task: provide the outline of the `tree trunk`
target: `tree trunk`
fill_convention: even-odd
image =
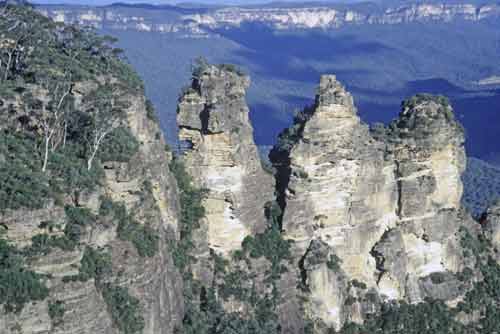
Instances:
[[[92,167],[92,164],[97,152],[99,147],[99,143],[98,143],[96,144],[95,144],[92,150],[92,153],[87,162],[88,166],[88,171],[90,171]]]
[[[49,146],[50,141],[50,137],[47,136],[45,140],[45,146],[44,159],[42,168],[42,172],[46,172],[46,170],[48,162]]]

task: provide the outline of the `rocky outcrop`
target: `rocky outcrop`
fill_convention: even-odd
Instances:
[[[495,202],[486,212],[483,217],[483,221],[485,230],[488,237],[494,249],[494,253],[498,261],[500,264],[500,206],[500,201]]]
[[[240,248],[244,237],[265,231],[266,223],[264,208],[265,204],[273,199],[274,181],[272,175],[264,170],[253,138],[253,130],[248,117],[249,110],[245,101],[245,92],[250,82],[248,77],[229,67],[201,65],[191,86],[180,99],[178,109],[179,136],[182,158],[197,187],[204,188],[209,191],[204,203],[206,214],[204,225],[208,247],[224,255]]]
[[[373,303],[366,303],[366,294],[372,295],[371,300],[405,300],[413,303],[422,301],[426,297],[442,299],[452,303],[461,295],[460,284],[451,274],[463,270],[465,263],[461,249],[459,233],[460,226],[473,226],[472,219],[460,209],[462,186],[460,177],[464,169],[465,160],[463,128],[454,120],[451,108],[445,99],[421,95],[406,101],[399,118],[388,127],[372,131],[357,116],[352,97],[333,76],[322,76],[314,107],[303,112],[292,129],[282,134],[278,145],[269,155],[277,167],[283,210],[282,227],[285,238],[293,241],[295,271],[287,274],[295,277],[303,289],[300,295],[307,300],[304,305],[306,316],[315,323],[316,328],[329,327],[339,328],[347,321],[360,322],[367,313],[373,312]],[[321,264],[309,265],[310,253],[319,246],[327,256],[314,256]],[[441,279],[439,288],[434,288],[433,283],[437,274]],[[361,285],[363,289],[351,288]]]
[[[168,165],[172,154],[165,151],[165,142],[161,136],[158,124],[147,117],[144,95],[127,95],[130,104],[126,111],[127,125],[134,136],[141,143],[138,151],[127,163],[111,162],[105,164],[105,178],[102,186],[80,199],[80,207],[89,209],[97,215],[101,201],[100,196],[105,195],[119,203],[124,203],[140,224],[150,226],[158,237],[158,249],[154,256],[145,258],[138,255],[137,250],[132,243],[118,239],[117,224],[100,217],[95,223],[85,227],[79,245],[72,251],[64,251],[54,247],[48,254],[38,255],[30,260],[29,268],[40,274],[46,275],[46,284],[50,289],[49,297],[45,301],[26,304],[21,313],[5,313],[0,310],[0,333],[120,333],[109,314],[109,307],[103,299],[100,289],[94,280],[67,282],[67,278],[78,274],[86,247],[104,250],[110,253],[112,266],[106,269],[113,273],[106,281],[128,289],[130,295],[139,300],[141,313],[144,320],[144,334],[173,333],[175,327],[179,327],[183,316],[182,279],[173,263],[169,240],[175,239],[177,234],[178,205],[176,181],[169,171]],[[51,221],[62,225],[56,229],[49,235],[62,235],[66,219],[64,207],[52,204],[40,210],[10,210],[0,213],[1,228],[6,227],[4,237],[20,249],[31,246],[31,237],[48,232],[41,223]],[[57,325],[49,316],[49,304],[56,301],[64,305],[64,314]]]
[[[467,3],[448,4],[444,3],[416,3],[393,7],[361,6],[352,7],[340,6],[281,7],[267,8],[223,8],[206,13],[186,15],[186,17],[196,22],[202,26],[208,26],[214,28],[218,28],[226,26],[240,26],[246,23],[257,22],[267,24],[277,29],[301,29],[324,28],[334,29],[348,25],[381,24],[396,24],[418,22],[448,22],[456,20],[478,21],[488,18],[494,18],[500,16],[500,7],[496,4],[489,4],[479,5]]]
[[[200,9],[188,9],[175,7],[143,8],[136,12],[130,13],[131,9],[118,5],[96,8],[85,6],[40,6],[39,11],[57,21],[72,24],[79,24],[101,29],[130,30],[176,34],[178,36],[195,38],[213,36],[212,29],[228,27],[237,27],[250,23],[261,23],[271,26],[276,29],[309,29],[322,28],[333,29],[350,25],[385,24],[401,24],[419,22],[449,22],[463,20],[474,22],[489,19],[494,19],[500,17],[500,8],[498,4],[492,3],[477,4],[473,3],[457,3],[434,2],[430,3],[413,3],[389,7],[381,5],[351,6],[344,4],[340,5],[304,6],[293,7],[289,6],[265,6],[261,8],[230,7],[217,8],[212,10]],[[158,16],[157,12],[162,12],[168,15]]]

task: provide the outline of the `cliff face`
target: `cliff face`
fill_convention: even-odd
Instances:
[[[398,6],[368,5],[364,7],[359,5],[301,6],[294,7],[288,6],[265,6],[261,8],[247,8],[243,7],[217,8],[212,10],[200,9],[187,9],[178,7],[138,8],[121,7],[117,5],[103,8],[55,6],[40,6],[40,11],[58,22],[87,25],[97,28],[103,28],[121,30],[134,30],[150,32],[173,33],[179,36],[192,37],[207,37],[213,33],[209,29],[228,27],[236,27],[248,23],[260,23],[269,25],[276,29],[307,29],[322,28],[335,29],[343,26],[354,25],[381,24],[400,24],[416,22],[448,22],[461,20],[476,21],[499,18],[500,14],[499,4],[491,3],[478,4],[465,2],[461,3],[430,2],[428,3],[411,3]]]
[[[405,101],[398,119],[387,125],[370,128],[359,119],[352,97],[332,74],[321,77],[315,104],[296,115],[293,126],[283,132],[269,156],[275,168],[274,176],[263,168],[253,138],[245,97],[250,79],[230,65],[213,66],[201,62],[194,72],[192,82],[179,99],[178,116],[180,147],[177,159],[166,147],[150,104],[145,100],[141,82],[104,42],[94,35],[60,27],[25,7],[6,6],[0,18],[0,27],[7,27],[0,41],[10,61],[0,63],[0,174],[0,333],[195,333],[199,334],[230,333],[365,333],[424,332],[437,326],[458,334],[491,333],[498,329],[500,260],[500,205],[493,205],[477,224],[460,205],[462,194],[461,175],[465,168],[464,134],[446,98],[420,94]]]
[[[159,126],[152,116],[141,87],[133,84],[134,74],[118,60],[95,46],[92,56],[87,49],[78,49],[83,39],[90,44],[99,37],[83,33],[71,37],[72,47],[62,42],[67,31],[27,8],[8,6],[2,8],[1,27],[17,22],[10,30],[2,30],[2,40],[19,38],[18,48],[13,50],[18,62],[14,69],[2,67],[7,73],[1,83],[0,169],[2,174],[0,221],[0,263],[1,289],[0,333],[117,333],[127,330],[145,333],[171,333],[180,325],[183,315],[182,279],[173,262],[171,242],[178,238],[178,197],[176,180],[169,171],[171,153],[166,150]],[[97,133],[103,141],[93,162],[88,168],[89,146]],[[91,71],[101,61],[108,63],[108,72],[101,70],[99,78]],[[42,166],[44,141],[48,143],[48,162],[45,171]],[[30,70],[31,82],[25,84],[26,68]],[[102,116],[106,113],[107,118],[119,112],[120,117],[110,121]],[[69,58],[80,62],[76,73]],[[131,75],[126,79],[119,74],[117,68]],[[11,90],[14,80],[20,89]],[[106,132],[96,132],[106,124]],[[66,60],[64,71],[58,66]],[[73,75],[57,77],[62,72]],[[50,60],[43,56],[51,52]]]
[[[340,328],[346,321],[359,322],[376,308],[378,301],[406,300],[412,303],[420,302],[426,297],[442,299],[453,303],[461,294],[461,283],[448,274],[462,271],[465,265],[458,231],[461,225],[472,226],[471,218],[460,210],[462,187],[460,178],[465,162],[463,129],[454,120],[451,108],[443,101],[424,96],[418,96],[406,102],[400,117],[387,128],[371,132],[358,118],[351,96],[333,76],[322,76],[315,105],[311,110],[306,110],[296,126],[294,143],[283,150],[284,135],[271,155],[279,171],[278,177],[285,186],[281,188],[284,207],[282,227],[285,238],[293,241],[294,267],[287,275],[294,277],[303,288],[300,295],[306,298],[305,316],[321,326]],[[448,277],[436,288],[429,278],[434,275]],[[289,169],[283,167],[285,159],[289,159]]]
[[[130,295],[140,300],[141,313],[144,320],[144,333],[171,333],[182,319],[182,280],[172,261],[168,240],[175,238],[177,227],[177,205],[176,183],[168,170],[169,155],[165,153],[163,140],[155,138],[155,133],[160,133],[159,126],[146,117],[144,96],[130,96],[131,107],[127,111],[128,124],[134,136],[142,143],[138,152],[126,163],[108,163],[105,167],[106,174],[103,185],[82,199],[79,208],[87,208],[97,215],[101,203],[100,197],[105,195],[120,203],[124,203],[129,212],[133,212],[138,221],[151,227],[158,236],[158,248],[155,256],[146,258],[140,256],[132,244],[119,239],[117,235],[117,224],[102,217],[82,232],[79,246],[70,252],[54,248],[48,254],[34,257],[28,268],[48,277],[46,283],[50,288],[50,297],[44,301],[26,305],[20,313],[0,313],[0,333],[119,333],[108,312],[108,309],[95,280],[66,282],[65,278],[78,275],[86,248],[106,249],[111,257],[111,268],[106,268],[114,273],[105,280],[129,290]],[[51,205],[39,210],[10,210],[0,215],[2,224],[7,227],[4,237],[19,248],[32,246],[32,236],[48,233],[41,223],[50,221],[63,224],[58,231],[64,230],[64,223],[67,219],[63,207]],[[64,313],[57,327],[49,316],[49,304],[55,301],[64,305]],[[152,186],[147,188],[143,185],[148,182]],[[54,234],[61,235],[61,231]]]
[[[245,92],[250,82],[248,77],[220,66],[206,66],[199,69],[198,77],[194,79],[191,87],[180,99],[178,110],[179,137],[181,144],[182,158],[197,187],[208,189],[208,194],[204,202],[206,214],[204,225],[206,225],[208,246],[221,254],[227,255],[232,251],[239,249],[244,238],[264,231],[266,219],[264,212],[264,205],[273,199],[274,181],[273,176],[262,168],[260,158],[253,137],[253,130],[248,117],[249,110],[245,100]]]

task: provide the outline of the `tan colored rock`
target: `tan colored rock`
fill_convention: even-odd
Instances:
[[[206,216],[203,223],[206,227],[205,236],[209,247],[221,254],[228,255],[231,251],[241,248],[241,243],[246,236],[261,232],[265,229],[264,205],[273,198],[274,184],[273,177],[264,171],[253,138],[253,130],[248,117],[249,110],[245,101],[245,92],[250,83],[248,77],[223,66],[207,66],[200,70],[198,77],[194,79],[191,87],[180,99],[178,109],[179,139],[183,147],[182,158],[197,187],[208,189],[209,193],[203,204],[206,210]]]
[[[295,279],[307,283],[307,291],[296,293],[307,301],[304,305],[307,317],[314,321],[317,333],[329,327],[340,329],[346,320],[362,322],[365,314],[373,312],[372,304],[358,301],[348,307],[343,302],[352,292],[347,288],[348,282],[357,281],[384,300],[402,300],[418,302],[429,296],[451,302],[460,296],[460,283],[450,274],[462,270],[465,264],[460,243],[459,226],[472,224],[470,217],[461,213],[460,204],[463,188],[460,178],[465,166],[465,158],[463,129],[454,119],[451,107],[442,99],[429,96],[418,96],[407,101],[398,119],[380,133],[371,132],[359,119],[351,96],[333,75],[321,77],[315,105],[297,117],[294,126],[281,136],[279,144],[270,155],[278,171],[278,179],[284,180],[278,186],[284,211],[282,226],[285,238],[294,241],[292,250],[296,265],[291,267],[287,280]],[[326,264],[307,269],[304,264],[311,246],[319,242],[324,243],[341,261],[337,273],[330,273]],[[438,287],[429,277],[436,273],[446,281]],[[295,324],[287,329],[298,334]],[[283,327],[287,326],[284,316],[282,320]]]

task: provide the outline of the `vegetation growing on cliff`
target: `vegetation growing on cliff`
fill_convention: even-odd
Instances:
[[[184,273],[188,270],[188,266],[192,263],[193,259],[191,253],[194,247],[192,239],[192,234],[194,230],[200,227],[200,220],[205,216],[205,210],[202,205],[202,201],[206,194],[207,190],[202,189],[198,189],[192,185],[192,179],[186,171],[183,163],[177,159],[173,159],[169,166],[177,181],[181,209],[179,222],[180,234],[180,238],[175,245],[173,251],[174,261],[177,267]]]
[[[140,303],[138,299],[130,295],[127,289],[123,287],[109,284],[105,284],[102,290],[102,293],[110,314],[114,323],[119,329],[121,333],[128,334],[134,334],[141,333],[145,325],[144,319],[141,315],[142,311],[140,307]]]
[[[133,214],[128,212],[127,209],[123,203],[115,202],[106,197],[101,197],[100,215],[104,217],[108,216],[115,222],[117,223],[117,230],[118,238],[125,241],[130,241],[136,248],[140,257],[151,257],[155,255],[158,249],[158,237],[155,231],[147,224],[141,224],[134,218]]]
[[[496,333],[500,325],[500,320],[498,316],[500,312],[500,266],[493,258],[490,252],[492,248],[490,242],[482,232],[475,236],[464,227],[460,228],[461,242],[466,257],[474,257],[476,268],[482,275],[482,280],[474,283],[472,289],[467,292],[464,299],[458,303],[457,307],[451,308],[441,301],[429,299],[417,304],[397,303],[382,304],[380,311],[368,318],[363,325],[359,325],[351,323],[346,325],[338,334],[359,334],[384,333],[419,334],[423,333],[436,334],[469,334]],[[462,272],[457,274],[458,280],[466,282],[470,281],[472,268],[465,268]],[[466,323],[460,322],[458,317],[461,313],[473,320]]]
[[[30,209],[42,208],[51,198],[57,204],[63,201],[64,196],[70,196],[77,205],[81,192],[94,190],[103,177],[99,161],[127,161],[137,150],[138,144],[124,123],[124,112],[128,106],[126,95],[142,90],[142,82],[119,57],[119,51],[110,46],[115,40],[105,37],[99,37],[93,33],[56,23],[26,6],[7,5],[1,7],[0,26],[2,51],[0,55],[0,117],[1,125],[0,148],[0,210],[25,208]]]
[[[26,303],[33,301],[39,301],[45,299],[48,295],[49,290],[45,285],[43,281],[43,276],[36,273],[26,268],[23,261],[22,253],[0,236],[0,297],[1,295],[0,303],[6,312],[20,312]]]

